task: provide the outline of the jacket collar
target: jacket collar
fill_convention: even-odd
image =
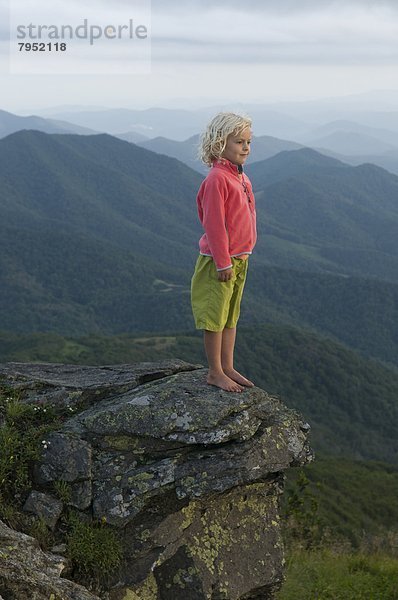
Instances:
[[[212,167],[224,168],[229,171],[235,174],[236,175],[240,175],[238,174],[243,173],[243,167],[241,172],[240,169],[239,171],[238,165],[235,164],[228,160],[228,159],[222,157],[218,159],[213,159],[212,163]]]

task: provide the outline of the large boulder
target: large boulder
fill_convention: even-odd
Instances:
[[[24,402],[54,404],[72,408],[74,412],[59,429],[48,435],[41,459],[34,470],[34,492],[45,493],[54,481],[67,481],[71,490],[70,504],[86,519],[96,519],[119,531],[123,535],[124,557],[120,570],[111,577],[108,589],[111,600],[143,599],[150,600],[231,600],[272,597],[283,580],[283,551],[279,513],[280,496],[283,491],[284,471],[290,467],[304,465],[312,459],[307,437],[309,427],[296,412],[288,408],[278,399],[255,387],[240,393],[229,393],[206,384],[205,369],[176,360],[160,362],[96,367],[53,364],[8,363],[0,366],[0,378],[20,391]]]

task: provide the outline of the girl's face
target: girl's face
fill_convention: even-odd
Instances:
[[[251,135],[252,135],[251,129],[248,127],[237,135],[233,134],[228,135],[227,140],[226,146],[222,154],[223,157],[229,160],[233,163],[237,165],[243,165],[247,158],[250,152]]]

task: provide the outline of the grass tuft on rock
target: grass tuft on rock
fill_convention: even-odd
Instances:
[[[67,555],[71,560],[77,573],[82,580],[88,580],[95,584],[100,584],[104,581],[117,570],[121,563],[122,557],[122,544],[117,534],[102,521],[96,522],[83,522],[76,513],[70,512],[68,519],[68,523],[69,531],[66,537],[67,549]]]

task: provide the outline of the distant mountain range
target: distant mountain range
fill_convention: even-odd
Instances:
[[[366,163],[372,163],[398,175],[398,131],[371,127],[353,121],[337,120],[325,124],[308,132],[298,140],[304,144],[326,155],[332,156],[350,164],[355,165]]]
[[[159,331],[191,329],[192,323],[189,300],[189,285],[201,229],[196,217],[195,196],[203,176],[177,160],[108,136],[50,135],[34,131],[21,131],[0,140],[0,328],[22,332],[49,331],[75,335],[85,332]],[[282,322],[324,332],[371,356],[394,362],[397,356],[398,256],[398,178],[372,165],[352,167],[308,149],[282,152],[271,158],[247,166],[257,197],[259,240],[253,256],[242,323]]]
[[[398,150],[397,146],[381,141],[374,137],[364,134],[354,132],[336,131],[324,137],[315,139],[309,145],[314,148],[325,149],[333,152],[340,153],[344,152],[347,155],[357,155],[361,153],[379,155],[389,151]]]
[[[177,110],[158,108],[150,108],[145,110],[117,109],[70,111],[62,111],[53,116],[80,125],[88,126],[98,131],[103,131],[115,135],[124,134],[129,131],[143,135],[150,138],[161,136],[169,137],[176,140],[183,140],[201,130],[207,120],[207,114],[200,111]]]
[[[47,133],[73,133],[83,135],[90,135],[97,132],[86,127],[60,120],[50,119],[45,119],[41,117],[32,115],[30,116],[19,116],[0,109],[0,139],[15,132],[22,130],[29,130],[31,129],[41,131]]]
[[[382,168],[398,176],[398,150],[387,151],[381,155],[355,155],[349,156],[337,155],[329,151],[323,150],[323,153],[338,158],[344,162],[356,166],[363,164],[373,164]]]
[[[4,157],[0,170],[5,198],[13,197],[19,201],[8,205],[8,210],[14,211],[13,220],[20,225],[27,219],[30,225],[39,218],[44,222],[53,219],[67,219],[67,226],[103,236],[119,246],[126,241],[130,250],[144,255],[147,259],[162,260],[165,247],[175,258],[173,263],[181,267],[186,266],[186,247],[192,244],[192,253],[196,251],[196,235],[200,232],[194,202],[202,176],[175,159],[138,147],[105,134],[96,136],[48,135],[31,130],[11,135],[1,141],[0,150]],[[260,236],[255,255],[257,260],[266,264],[317,272],[321,271],[396,281],[398,277],[398,177],[372,165],[353,167],[307,148],[294,151],[285,151],[265,160],[248,164],[246,169],[256,192]],[[157,242],[143,252],[149,233],[156,238]],[[115,221],[119,223],[115,234],[112,226]],[[136,231],[132,242],[131,227]]]
[[[393,173],[398,175],[398,132],[367,127],[351,121],[335,121],[314,129],[299,137],[297,141],[285,140],[267,135],[254,136],[252,142],[252,152],[246,164],[260,161],[273,156],[284,150],[291,150],[308,147],[326,155],[355,166],[365,163],[371,163],[381,167]],[[192,168],[206,174],[207,169],[196,157],[199,134],[182,141],[175,140],[160,136],[142,140],[140,134],[131,133],[122,135],[117,133],[117,137],[130,141],[156,152],[177,158]]]
[[[34,131],[21,131],[0,141],[0,179],[2,187],[2,224],[28,228],[33,231],[44,230],[86,235],[139,255],[148,260],[162,259],[167,255],[174,267],[186,265],[186,247],[191,243],[193,252],[194,240],[200,230],[187,198],[193,198],[202,179],[200,175],[175,159],[159,155],[105,134],[93,136],[49,135]]]
[[[207,173],[208,169],[197,157],[197,149],[199,141],[199,135],[197,134],[183,141],[178,141],[159,136],[154,138],[145,140],[137,143],[140,146],[147,149],[167,156],[171,156],[186,164],[197,171],[203,174]]]
[[[398,131],[394,130],[371,127],[357,122],[342,119],[328,122],[309,131],[302,137],[302,143],[313,146],[317,140],[325,139],[329,136],[339,134],[356,135],[360,138],[368,138],[378,144],[384,143],[382,150],[398,149]],[[362,146],[358,151],[365,153],[364,149]],[[375,153],[376,148],[371,148],[371,152]],[[346,149],[345,154],[351,154]]]
[[[257,200],[259,225],[268,236],[260,237],[258,253],[270,262],[279,266],[307,270],[321,269],[327,271],[397,281],[398,265],[398,177],[374,165],[350,166],[309,149],[302,149],[297,151],[283,152],[267,160],[248,165],[246,170],[253,182]]]
[[[115,137],[132,143],[139,144],[145,142],[150,139],[146,136],[137,132],[133,131],[128,131],[130,132],[120,133],[115,136]],[[168,155],[172,156],[171,154]]]
[[[300,144],[314,146],[312,142],[339,131],[364,135],[397,146],[398,124],[398,110],[393,106],[388,110],[372,110],[363,106],[356,108],[342,106],[317,102],[283,103],[275,104],[250,104],[232,107],[233,110],[249,113],[253,120],[253,130],[256,136],[270,136],[293,141]],[[52,113],[51,117],[68,121],[86,127],[116,135],[122,132],[133,131],[149,137],[164,137],[179,141],[183,141],[201,131],[213,115],[222,110],[231,110],[231,106],[210,106],[198,109],[160,108],[155,107],[143,110],[123,109],[109,109],[61,110]],[[375,154],[367,143],[366,151]],[[346,154],[343,146],[338,152]]]
[[[52,114],[52,118],[60,119],[114,135],[128,131],[133,131],[151,138],[156,137],[164,137],[179,141],[183,141],[203,130],[210,118],[217,112],[226,108],[212,106],[194,110],[154,107],[143,110],[128,109],[124,108],[97,110],[61,110]],[[297,119],[274,109],[269,109],[263,105],[253,105],[250,110],[250,115],[253,119],[256,135],[266,135],[284,138],[290,138],[305,134],[313,125],[312,121],[308,122]],[[247,108],[238,106],[233,109],[247,112]]]
[[[138,145],[158,153],[174,157],[183,162],[192,168],[206,175],[209,169],[198,159],[197,154],[199,139],[199,135],[197,134],[183,141],[177,141],[162,137],[158,137],[143,141],[137,141]],[[302,148],[302,145],[287,140],[283,140],[269,136],[254,136],[252,142],[253,154],[250,154],[246,164],[271,157],[283,150],[290,150]]]
[[[164,157],[105,134],[96,136],[50,135],[34,131],[20,131],[0,141],[0,326],[21,331],[26,329],[64,331],[121,331],[122,320],[128,328],[174,326],[173,316],[166,317],[168,296],[181,298],[182,273],[194,262],[200,230],[194,210],[194,198],[202,177],[173,158]],[[161,298],[164,309],[157,320],[156,311],[150,311],[150,302],[159,303]]]
[[[93,107],[81,107],[75,106],[43,111],[48,119],[32,115],[23,117],[0,110],[0,138],[21,129],[33,129],[49,133],[76,133],[85,135],[103,132],[107,132],[121,139],[143,146],[156,152],[177,158],[202,174],[206,172],[206,167],[196,160],[196,149],[198,134],[217,107],[193,111],[185,111],[161,109],[150,109],[146,111],[132,111],[124,109],[104,109]],[[289,116],[286,122],[291,126],[287,139],[282,139],[286,124],[280,114],[268,113],[264,116],[257,105],[254,109],[254,127],[253,152],[248,162],[259,161],[274,155],[281,151],[310,147],[326,155],[331,156],[353,165],[372,163],[398,175],[398,129],[389,129],[374,127],[357,122],[343,119],[326,122],[315,127],[309,123],[292,124]],[[71,121],[53,120],[54,115],[63,116]],[[88,123],[92,121],[93,129],[87,128]],[[166,129],[172,133],[165,136]],[[283,122],[283,129],[278,128]],[[267,133],[261,136],[261,131]]]

